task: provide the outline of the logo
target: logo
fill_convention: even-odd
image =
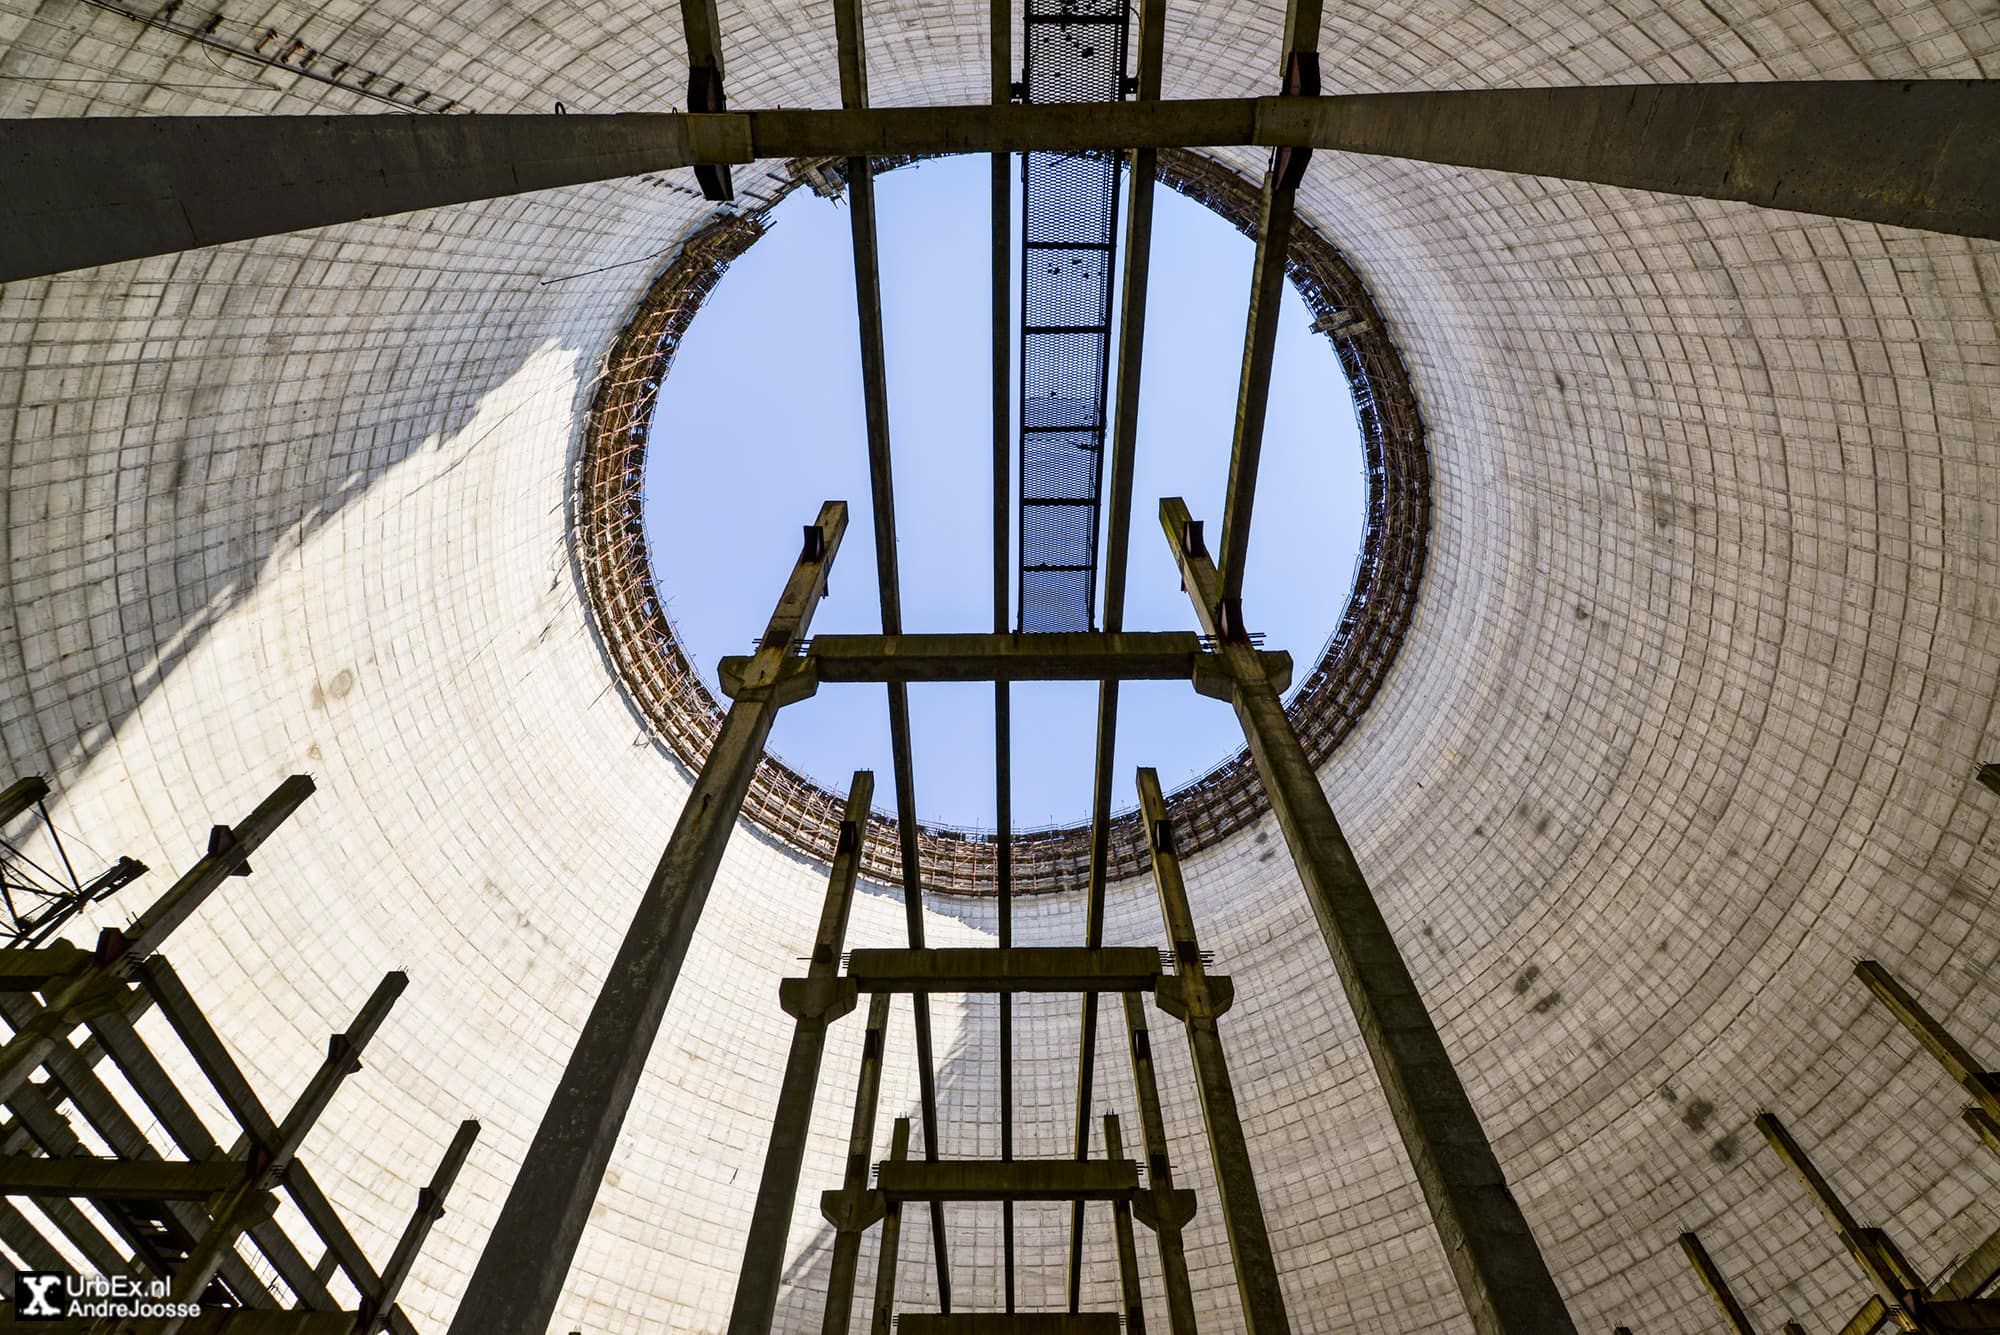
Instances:
[[[171,1282],[163,1278],[144,1279],[127,1276],[74,1275],[63,1272],[22,1271],[16,1273],[14,1289],[14,1318],[21,1323],[81,1318],[109,1319],[192,1319],[200,1315],[199,1303],[171,1301]]]
[[[63,1288],[66,1275],[61,1272],[41,1272],[23,1271],[16,1274],[14,1293],[15,1316],[21,1320],[56,1320],[64,1317],[67,1304]]]

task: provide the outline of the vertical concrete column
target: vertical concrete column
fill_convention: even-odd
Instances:
[[[1114,1227],[1121,1291],[1121,1304],[1125,1335],[1144,1335],[1145,1322],[1136,1244],[1132,1221],[1132,1207],[1129,1201],[1119,1199],[1112,1202]],[[1107,1158],[1114,1162],[1124,1158],[1118,1120],[1114,1114],[1102,1118]]]
[[[418,1206],[381,1274],[381,1290],[374,1298],[362,1298],[355,1335],[377,1335],[389,1327],[391,1311],[423,1244],[437,1220],[443,1216],[445,1200],[482,1127],[476,1120],[462,1122],[428,1185],[419,1192]],[[331,1247],[315,1269],[322,1280],[330,1276],[337,1261]]]
[[[1721,1312],[1728,1327],[1737,1335],[1757,1335],[1744,1310],[1734,1296],[1726,1280],[1694,1232],[1684,1232],[1678,1236],[1678,1242],[1694,1270]]]
[[[1192,1217],[1192,1194],[1175,1190],[1143,998],[1135,992],[1123,994],[1129,1045],[1150,1192],[1140,1200],[1139,1218],[1154,1231],[1160,1256],[1170,1332],[1174,1335],[1196,1335],[1193,1301],[1181,1230]]]
[[[809,627],[847,523],[846,504],[833,500],[806,531],[804,547],[726,714],[713,748],[684,804],[667,848],[639,905],[474,1272],[450,1330],[453,1335],[544,1335],[698,920],[779,707],[811,689],[791,670],[791,651]]]
[[[1207,978],[1156,771],[1142,767],[1137,777],[1154,878],[1176,972],[1159,980],[1155,994],[1157,1005],[1183,1022],[1187,1034],[1221,1207],[1248,1331],[1253,1335],[1282,1335],[1290,1329],[1217,1022],[1234,997],[1226,979]]]
[[[1775,1115],[1766,1112],[1757,1114],[1755,1123],[1775,1152],[1797,1176],[1837,1232],[1841,1241],[1881,1298],[1891,1320],[1902,1330],[1916,1332],[1924,1329],[1913,1310],[1927,1298],[1924,1283],[1882,1230],[1862,1227],[1803,1150]]]
[[[843,1189],[822,1193],[822,1214],[836,1229],[822,1330],[823,1335],[848,1335],[862,1233],[884,1214],[880,1195],[869,1190],[874,1132],[892,994],[883,992],[871,995]]]
[[[1180,498],[1163,499],[1160,516],[1202,630],[1216,639],[1219,678],[1197,687],[1226,697],[1232,704],[1411,1161],[1474,1328],[1482,1335],[1574,1335],[1575,1327],[1389,929],[1333,813],[1279,696],[1239,626],[1221,625],[1222,593],[1216,570]]]
[[[1975,1102],[1962,1114],[1970,1127],[1995,1154],[2000,1156],[2000,1075],[1981,1066],[1944,1026],[1882,966],[1874,960],[1861,960],[1855,964],[1854,974]]]
[[[731,1335],[769,1335],[784,1266],[784,1250],[796,1197],[828,1024],[852,1010],[857,1000],[853,987],[839,978],[842,946],[851,909],[873,791],[873,772],[855,771],[838,831],[825,902],[805,980],[786,979],[780,994],[784,1009],[795,1018],[795,1028],[741,1269],[729,1329]]]
[[[900,1238],[901,1201],[890,1201],[885,1205],[871,1322],[871,1335],[893,1335],[893,1326],[897,1263]],[[907,1118],[897,1118],[894,1124],[890,1160],[897,1163],[907,1159],[911,1125]]]

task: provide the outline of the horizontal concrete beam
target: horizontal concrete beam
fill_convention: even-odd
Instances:
[[[1310,147],[1580,180],[2000,239],[2000,80],[1782,82],[1432,91],[1359,95],[1029,106],[987,105],[841,110],[779,110],[698,114],[281,117],[45,118],[0,121],[0,173],[9,183],[0,205],[0,281],[415,210],[691,166],[801,157],[1223,146]]]
[[[1050,947],[1024,948],[862,949],[850,953],[847,978],[858,991],[902,993],[1151,992],[1161,973],[1159,954],[1155,950],[1131,947],[1115,948]]]
[[[201,1201],[245,1182],[247,1166],[239,1161],[185,1162],[58,1157],[0,1156],[0,1196],[69,1197],[97,1200],[167,1201],[172,1200]]]
[[[878,1165],[877,1189],[888,1201],[1064,1201],[1129,1199],[1138,1189],[1137,1168],[1132,1160],[906,1160],[885,1160]]]
[[[896,1335],[1121,1335],[1121,1319],[1118,1313],[960,1313],[950,1314],[901,1312],[896,1315]]]
[[[1225,669],[1193,632],[1066,632],[1041,634],[972,633],[954,634],[824,635],[814,638],[794,669],[802,683],[788,695],[808,695],[822,683],[1072,680],[1189,680],[1202,687]],[[717,672],[724,695],[735,699],[752,659],[745,655],[720,658]],[[1293,663],[1288,652],[1274,651],[1259,654],[1267,675],[1280,692],[1289,687]]]
[[[92,960],[92,953],[67,942],[57,941],[41,947],[0,950],[0,991],[29,992],[42,990],[55,980],[79,969]]]

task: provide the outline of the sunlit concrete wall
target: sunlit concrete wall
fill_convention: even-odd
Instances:
[[[1996,803],[1970,776],[1995,750],[2000,649],[1999,246],[1886,228],[1469,171],[1322,154],[1302,208],[1356,259],[1394,324],[1430,423],[1437,510],[1423,604],[1384,694],[1324,776],[1581,1327],[1696,1332],[1714,1321],[1670,1238],[1698,1227],[1760,1324],[1832,1328],[1865,1291],[1748,1124],[1761,1105],[1781,1110],[1856,1206],[1932,1273],[2000,1224],[1999,1175],[1954,1120],[1959,1096],[1846,976],[1853,956],[1875,954],[2000,1061]],[[412,987],[307,1151],[373,1256],[382,1257],[460,1116],[487,1128],[405,1297],[422,1330],[442,1330],[687,786],[611,685],[565,545],[567,472],[595,365],[655,262],[566,278],[670,248],[703,214],[686,175],[565,190],[0,287],[0,393],[7,444],[0,759],[55,780],[65,829],[157,867],[119,906],[137,905],[286,772],[313,772],[321,793],[173,942],[171,953],[272,1104],[284,1104],[381,971],[406,967]],[[1267,826],[1189,861],[1197,914],[1241,998],[1224,1029],[1298,1329],[1465,1330],[1438,1247],[1284,852]],[[774,989],[809,943],[825,869],[744,829],[726,861],[553,1329],[713,1331],[724,1322],[787,1037]],[[2000,17],[1963,4],[1671,4],[1399,4],[1332,16],[1326,44],[1330,88],[2000,74]],[[243,17],[486,111],[660,109],[681,85],[677,23],[654,5],[337,3]],[[0,115],[380,110],[348,93],[235,64],[76,0],[0,0]],[[870,5],[872,87],[883,103],[977,99],[987,86],[981,10]],[[723,1],[733,105],[835,102],[830,10]],[[1273,88],[1281,6],[1215,3],[1171,8],[1167,88],[1178,97]],[[837,1179],[860,1036],[848,1020],[829,1047],[782,1324],[810,1330],[826,1261],[811,1202]],[[937,1003],[945,1153],[991,1153],[997,1064],[991,1003]],[[1023,1003],[1023,1151],[1067,1151],[1075,1003]],[[997,1306],[997,1223],[969,1209],[953,1241],[960,1306]],[[1176,1157],[1197,1188],[1206,1166],[1181,1045],[1156,1016]],[[1211,1204],[1193,1234],[1205,1329],[1235,1329],[1226,1253]],[[937,945],[991,940],[990,905],[937,902],[926,929]],[[1026,1295],[1060,1292],[1056,1210],[1024,1250]],[[1113,888],[1112,937],[1158,940],[1148,886]],[[1023,907],[1022,941],[1076,940],[1079,906],[1055,899]],[[900,940],[901,903],[876,886],[855,913],[856,945]],[[898,1011],[884,1115],[915,1107],[906,1011]],[[1115,1013],[1108,1013],[1099,1070],[1135,1135]],[[928,1236],[905,1230],[904,1297],[926,1302]],[[1109,1232],[1099,1218],[1088,1292],[1110,1299]]]

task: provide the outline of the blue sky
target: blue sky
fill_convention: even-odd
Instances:
[[[773,212],[771,231],[730,268],[693,323],[662,390],[648,451],[645,511],[657,582],[679,636],[713,691],[718,658],[750,651],[796,555],[799,531],[826,498],[847,500],[851,519],[813,633],[880,631],[847,208],[798,190]],[[878,188],[885,336],[904,628],[909,631],[991,630],[991,510],[989,168],[984,156],[931,161],[881,176]],[[1253,244],[1202,207],[1163,187],[1157,198],[1125,626],[1131,630],[1195,628],[1157,517],[1158,498],[1178,494],[1217,533],[1230,453]],[[1364,511],[1362,463],[1351,398],[1332,348],[1311,333],[1304,305],[1287,287],[1246,580],[1245,621],[1309,668],[1347,600]],[[1013,805],[1016,828],[1087,819],[1094,753],[1095,683],[1032,683],[1013,688]],[[925,820],[990,827],[995,816],[992,686],[983,683],[914,686],[910,692],[918,812]],[[1169,789],[1233,754],[1243,741],[1231,710],[1179,683],[1127,683],[1122,691],[1113,805],[1134,804],[1133,768],[1151,764]],[[883,688],[844,684],[784,710],[769,749],[838,793],[856,768],[875,769],[879,807],[894,803]]]

